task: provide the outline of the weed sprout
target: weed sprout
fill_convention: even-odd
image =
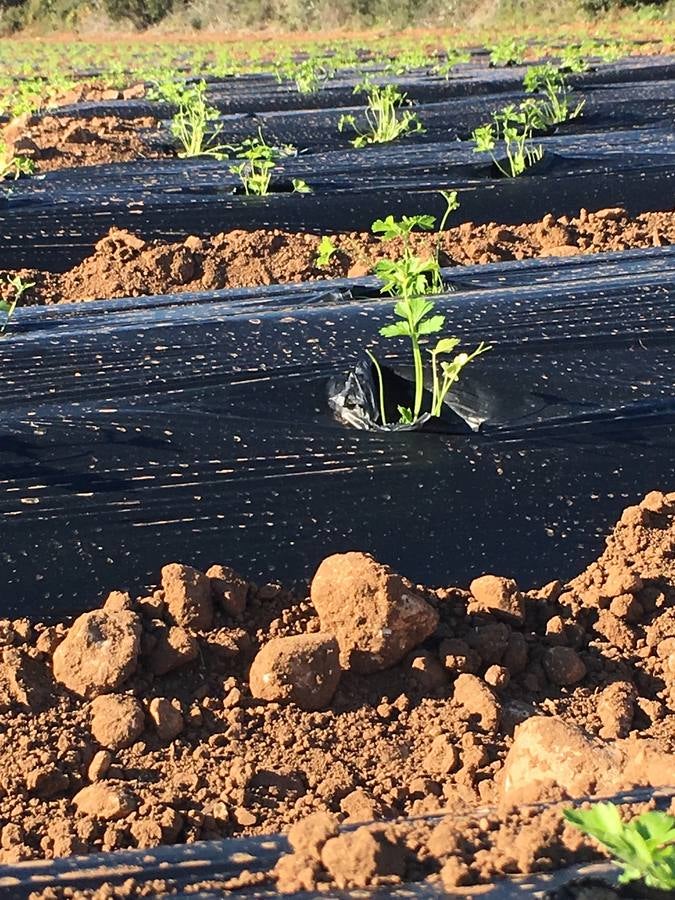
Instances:
[[[337,248],[330,237],[324,235],[321,239],[317,248],[316,263],[317,267],[321,269],[326,269],[329,265],[332,257],[337,252]]]

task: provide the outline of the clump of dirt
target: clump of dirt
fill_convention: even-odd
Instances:
[[[148,139],[153,133],[158,135],[158,121],[151,117],[124,119],[113,116],[98,116],[85,120],[75,117],[63,117],[46,114],[32,117],[24,116],[17,118],[3,129],[2,138],[14,155],[24,157],[34,161],[37,173],[79,166],[115,163],[172,155],[152,147]]]
[[[48,304],[98,299],[202,291],[368,275],[379,258],[395,258],[402,252],[399,240],[382,243],[370,233],[340,233],[333,238],[336,250],[327,266],[319,269],[316,259],[319,242],[317,235],[276,230],[253,231],[235,230],[210,237],[190,236],[180,242],[147,241],[138,235],[114,227],[95,245],[94,252],[80,264],[62,275],[25,269],[21,274],[37,284],[25,299],[26,303]],[[675,242],[675,212],[645,213],[631,219],[622,208],[588,212],[583,209],[576,218],[546,216],[539,222],[506,227],[495,224],[475,225],[469,222],[443,232],[440,242],[442,263],[447,266],[497,262],[551,256],[566,256],[669,245]],[[412,246],[417,254],[428,256],[436,252],[437,235],[412,234]]]
[[[0,622],[0,862],[290,830],[293,854],[282,859],[275,873],[280,890],[360,886],[428,878],[449,887],[486,881],[505,874],[545,870],[597,854],[597,850],[562,821],[559,808],[528,808],[527,803],[611,792],[636,785],[675,785],[675,496],[654,491],[622,514],[600,558],[567,585],[555,580],[537,590],[522,593],[511,579],[480,576],[468,588],[417,586],[364,553],[337,554],[323,561],[307,592],[292,593],[275,584],[251,584],[222,564],[202,572],[180,562],[165,566],[158,586],[137,599],[120,590],[70,624],[38,624],[25,619]],[[439,816],[435,821],[393,823],[396,816]],[[218,887],[236,891],[242,879]]]

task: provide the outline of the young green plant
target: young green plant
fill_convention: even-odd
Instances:
[[[35,170],[35,165],[33,161],[25,157],[14,155],[13,151],[0,138],[0,181],[11,178],[15,180],[22,175],[31,175]]]
[[[6,318],[0,329],[0,337],[4,337],[11,319],[24,294],[31,288],[35,286],[35,282],[24,282],[20,275],[9,277],[8,275],[6,283],[12,290],[12,295],[10,300],[0,300],[0,310],[6,314]]]
[[[525,108],[517,108],[512,105],[493,115],[493,121],[475,129],[471,135],[475,144],[474,152],[488,152],[497,168],[507,177],[518,177],[543,157],[543,149],[541,145],[533,146],[529,144],[533,131],[532,110]],[[500,161],[495,152],[500,141],[506,158],[505,161]]]
[[[397,406],[401,424],[412,425],[421,418],[424,393],[424,365],[422,351],[425,338],[442,330],[445,322],[445,316],[433,314],[435,305],[427,295],[441,293],[443,285],[438,257],[439,243],[436,248],[436,257],[423,259],[413,253],[411,246],[411,233],[416,228],[430,232],[434,226],[436,217],[429,215],[404,216],[399,221],[390,215],[386,219],[373,222],[372,229],[385,242],[399,237],[403,243],[403,255],[397,260],[384,259],[376,264],[374,272],[382,281],[381,292],[399,298],[394,307],[395,322],[380,329],[380,334],[385,338],[405,337],[410,340],[414,372],[414,399],[412,408]],[[440,417],[445,398],[465,366],[491,348],[482,342],[472,354],[459,353],[449,362],[438,358],[453,352],[460,342],[458,338],[441,338],[431,350],[432,390],[430,417]],[[368,354],[375,369],[378,383],[380,415],[382,425],[387,425],[383,375],[381,367],[374,355],[368,350]],[[446,210],[441,222],[441,231],[450,213],[458,207],[456,192],[442,192],[446,202]]]
[[[529,67],[526,72],[523,83],[525,91],[529,94],[535,94],[541,96],[525,102],[531,110],[531,120],[534,128],[543,130],[557,124],[576,118],[581,114],[585,101],[581,100],[575,104],[564,73],[559,69],[549,63]]]
[[[270,193],[273,174],[281,157],[291,155],[295,152],[295,148],[288,146],[281,148],[267,145],[260,130],[257,138],[246,139],[236,150],[236,158],[242,161],[238,164],[230,166],[230,172],[238,176],[244,189],[245,195],[266,196]],[[292,178],[293,191],[297,193],[311,193],[311,188],[302,179]]]
[[[522,63],[527,49],[527,42],[514,38],[505,38],[493,46],[489,58],[491,65],[496,66],[510,66]]]
[[[181,148],[178,152],[180,158],[189,158],[207,156],[219,159],[225,159],[232,147],[215,142],[223,127],[219,124],[214,124],[219,118],[219,111],[206,103],[206,84],[202,81],[183,91],[178,104],[178,109],[171,121],[171,131]]]
[[[625,884],[641,879],[648,888],[670,892],[669,897],[675,889],[675,817],[659,811],[650,811],[634,818],[628,822],[623,822],[616,806],[612,802],[594,804],[590,809],[568,809],[564,811],[565,819],[585,833],[594,838],[607,848],[622,868],[618,883]]]
[[[425,130],[417,114],[409,109],[403,109],[407,95],[391,84],[380,86],[365,83],[355,88],[354,93],[366,91],[368,99],[368,104],[365,114],[369,130],[361,131],[357,126],[355,116],[350,114],[342,115],[338,123],[338,129],[341,133],[348,124],[353,128],[357,136],[350,141],[355,148],[360,148],[371,144],[388,143],[404,135],[423,132]]]
[[[324,235],[321,239],[317,248],[316,261],[317,268],[326,269],[329,265],[332,258],[337,251],[337,248],[330,237]]]

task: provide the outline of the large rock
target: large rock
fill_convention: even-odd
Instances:
[[[557,717],[532,716],[516,728],[513,743],[506,757],[501,784],[502,798],[506,803],[533,802],[544,797],[551,788],[558,788],[571,798],[597,794],[607,794],[637,785],[659,787],[675,783],[675,756],[661,751],[654,741],[643,739],[626,739],[605,743]]]
[[[112,613],[102,610],[96,610],[79,616],[69,630],[65,638],[53,653],[53,669],[55,679],[80,696],[89,698],[116,690],[136,671],[140,646],[141,622],[133,612],[123,610]]]
[[[438,612],[416,593],[410,582],[366,554],[351,552],[330,556],[322,562],[314,577],[311,588],[311,599],[320,619],[322,630],[335,635],[340,647],[340,657],[343,668],[362,673],[369,673],[388,668],[398,662],[411,650],[433,633],[438,623]]]
[[[94,699],[91,705],[92,718],[91,723],[91,730],[94,737],[101,746],[114,751],[131,745],[140,735],[144,731],[145,721],[143,708],[135,697],[128,695],[116,694],[114,695],[103,695]]]
[[[249,676],[250,688],[253,696],[267,701],[292,702],[304,710],[319,710],[328,706],[336,690],[340,677],[339,648],[337,642],[331,635],[317,633],[272,639],[259,651],[252,664]]]
[[[197,630],[208,630],[213,625],[213,606],[211,582],[207,576],[192,567],[177,563],[172,563],[162,568],[161,578],[165,601],[169,614],[178,625]]]

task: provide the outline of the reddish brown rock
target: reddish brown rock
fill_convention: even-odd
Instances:
[[[153,698],[149,705],[149,714],[155,726],[157,733],[161,740],[166,741],[171,741],[184,729],[185,725],[183,716],[178,701],[172,701],[167,698]]]
[[[115,751],[131,745],[140,735],[144,731],[145,721],[142,707],[135,697],[121,694],[110,694],[97,697],[91,703],[91,728],[92,734],[96,740],[102,747]]]
[[[211,582],[207,576],[191,567],[176,562],[162,567],[161,578],[165,601],[168,612],[177,625],[197,630],[208,630],[213,625],[213,606]]]
[[[602,690],[598,698],[597,711],[602,724],[600,736],[604,738],[622,738],[627,736],[632,724],[637,697],[635,689],[629,682],[615,682]]]
[[[438,735],[432,742],[430,749],[424,759],[423,764],[424,769],[429,773],[433,775],[446,775],[451,773],[458,767],[459,761],[459,755],[457,749],[447,735]]]
[[[501,712],[500,705],[491,689],[477,676],[469,674],[462,674],[455,680],[453,700],[460,705],[469,717],[475,717],[483,730],[490,733],[494,732],[498,728]]]
[[[438,612],[416,593],[410,582],[366,554],[352,552],[334,555],[324,560],[315,574],[311,588],[311,598],[319,616],[323,630],[336,636],[340,649],[341,662],[344,668],[363,673],[367,673],[385,669],[395,664],[430,635],[438,625]]]
[[[403,877],[405,870],[405,852],[404,848],[388,839],[383,832],[363,826],[350,833],[344,833],[327,841],[323,847],[321,855],[321,861],[332,877],[338,889],[353,888],[365,888],[378,876],[394,876]]]
[[[79,696],[92,697],[116,690],[136,671],[139,653],[141,627],[139,618],[133,613],[125,610],[113,613],[102,610],[94,610],[78,617],[54,652],[53,659],[54,678]]]
[[[81,789],[72,800],[79,814],[106,821],[114,821],[124,818],[137,808],[137,798],[123,786],[110,784],[106,782],[97,782]]]
[[[267,643],[256,656],[250,669],[249,680],[251,692],[255,697],[269,701],[292,702],[304,710],[319,710],[328,706],[336,690],[340,677],[339,648],[337,642],[331,635],[315,633],[274,639]]]
[[[321,811],[308,816],[291,827],[288,833],[288,841],[295,852],[312,856],[318,856],[324,844],[331,838],[338,834],[338,821],[332,814]]]
[[[573,648],[562,646],[557,646],[548,649],[544,657],[544,668],[549,679],[554,684],[560,686],[566,686],[575,684],[582,680],[587,674],[586,666],[580,656]]]
[[[221,607],[229,616],[240,618],[245,610],[248,592],[248,583],[231,568],[218,565],[214,565],[207,570],[206,575],[211,581],[212,596],[216,605]]]
[[[155,633],[156,643],[148,658],[148,666],[155,675],[164,675],[196,659],[199,654],[199,646],[196,637],[182,627],[172,626],[173,627],[160,629]]]
[[[489,574],[487,574],[471,581],[470,590],[474,598],[474,602],[470,604],[468,609],[469,613],[478,612],[486,612],[513,622],[523,623],[525,615],[525,609],[523,597],[514,580]]]

